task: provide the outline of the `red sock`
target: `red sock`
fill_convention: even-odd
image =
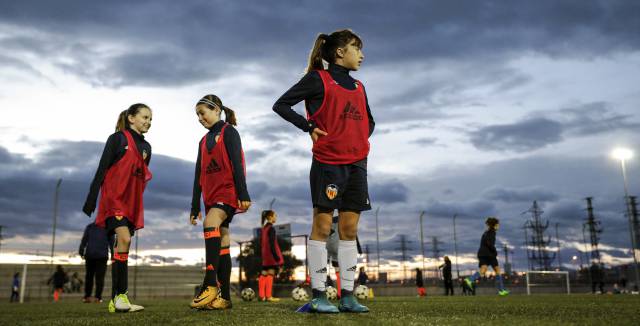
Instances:
[[[59,297],[60,289],[55,289],[54,292],[54,300],[56,303],[59,299]]]
[[[337,297],[340,298],[341,296],[341,285],[340,272],[338,271],[336,271],[336,277],[337,293]]]
[[[266,282],[265,277],[264,275],[260,275],[259,278],[259,298],[265,298],[265,288]]]
[[[267,298],[271,298],[272,296],[273,278],[274,279],[273,275],[267,275],[266,278],[267,282],[266,289],[266,296]]]

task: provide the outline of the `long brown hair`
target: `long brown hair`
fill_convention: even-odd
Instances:
[[[324,70],[323,59],[329,63],[335,63],[336,57],[336,50],[347,46],[351,41],[355,40],[358,47],[362,49],[363,45],[361,38],[349,29],[342,29],[334,32],[328,35],[322,33],[317,36],[309,56],[308,65],[306,71],[307,72],[314,70]]]
[[[151,109],[146,105],[141,103],[137,103],[132,105],[127,109],[121,112],[119,115],[115,129],[116,132],[124,130],[129,127],[130,123],[129,124],[128,116],[134,116],[139,113],[140,110],[144,108]]]
[[[265,226],[264,225],[266,220],[270,217],[274,215],[275,215],[275,211],[271,210],[263,210],[261,214],[261,225]]]
[[[206,105],[209,109],[213,110],[217,107],[224,111],[225,115],[225,122],[237,127],[237,122],[235,112],[231,109],[223,105],[221,100],[217,95],[209,94],[204,96],[198,101],[196,105]]]

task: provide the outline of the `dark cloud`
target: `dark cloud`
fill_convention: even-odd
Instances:
[[[487,190],[484,194],[485,198],[509,203],[518,202],[530,202],[534,200],[547,201],[554,201],[558,199],[558,195],[550,191],[540,187],[518,189],[495,187]]]
[[[461,217],[472,217],[496,215],[496,208],[493,203],[484,201],[470,201],[448,202],[443,202],[433,199],[427,202],[424,209],[427,215],[438,217],[451,218],[455,215],[459,215]]]
[[[406,202],[408,197],[409,190],[406,185],[399,181],[395,180],[390,181],[381,183],[371,183],[369,186],[369,191],[372,202],[389,203],[399,203]]]
[[[275,66],[298,60],[302,64],[316,34],[350,26],[364,37],[367,60],[374,65],[388,60],[413,61],[461,60],[481,57],[488,61],[500,61],[528,51],[552,56],[595,57],[622,51],[635,51],[640,45],[640,40],[634,32],[640,28],[636,18],[640,9],[637,3],[629,1],[599,1],[595,2],[565,1],[560,3],[551,1],[495,3],[490,1],[460,1],[443,3],[438,1],[413,1],[394,4],[391,9],[387,3],[372,3],[368,1],[303,3],[292,6],[286,1],[265,3],[257,1],[234,3],[189,1],[178,4],[170,1],[139,2],[113,1],[103,3],[72,1],[50,4],[35,2],[5,2],[0,5],[0,20],[18,28],[26,26],[64,37],[20,43],[23,47],[42,53],[42,47],[74,52],[73,45],[85,42],[91,48],[99,48],[105,41],[120,45],[114,54],[97,56],[92,60],[83,60],[81,67],[68,70],[106,86],[133,85],[177,85],[212,78],[233,70],[247,61],[261,62]],[[104,72],[103,77],[86,72]],[[369,17],[379,17],[373,23]],[[388,46],[391,42],[403,46]]]
[[[532,114],[528,117],[512,124],[502,124],[486,126],[468,133],[470,141],[475,147],[482,150],[524,152],[533,151],[563,141],[567,136],[576,137],[591,136],[614,131],[626,130],[637,131],[640,127],[640,123],[634,115],[617,113],[609,102],[600,101],[587,103],[574,107],[561,109],[557,112],[540,112]]]
[[[548,145],[562,141],[562,135],[563,129],[561,123],[545,118],[534,118],[522,120],[516,123],[487,126],[469,133],[471,143],[477,148],[483,150],[525,152],[542,148]]]
[[[629,114],[622,114],[615,112],[613,105],[607,102],[602,101],[598,102],[588,103],[574,107],[564,109],[560,111],[566,121],[564,124],[568,132],[574,135],[581,136],[588,136],[595,135],[612,131],[627,130],[637,131],[640,130],[640,122],[638,122],[636,116]]]

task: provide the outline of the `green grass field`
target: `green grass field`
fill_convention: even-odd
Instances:
[[[430,297],[423,299],[412,297],[379,297],[365,302],[371,309],[370,313],[357,315],[351,314],[321,315],[293,312],[300,304],[289,299],[278,303],[243,302],[238,299],[234,300],[234,309],[227,311],[195,311],[188,308],[188,300],[140,300],[136,302],[145,306],[146,310],[139,313],[108,314],[106,304],[84,304],[69,300],[58,303],[36,303],[18,304],[0,303],[0,325],[154,325],[177,324],[185,326],[210,324],[225,325],[441,325],[454,324],[458,325],[473,324],[502,325],[640,325],[640,296],[622,295],[539,295],[531,296],[513,295],[508,297],[479,296],[473,297]]]

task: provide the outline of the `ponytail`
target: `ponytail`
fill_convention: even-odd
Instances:
[[[265,222],[267,219],[275,214],[275,211],[271,210],[263,210],[261,214],[261,225],[264,226]]]
[[[150,109],[147,105],[141,103],[137,103],[132,105],[127,109],[123,111],[119,114],[115,129],[116,132],[122,131],[129,127],[130,123],[129,124],[128,116],[134,116],[138,114],[141,109],[145,108]]]
[[[313,70],[324,70],[323,59],[323,48],[329,37],[327,34],[320,33],[317,37],[314,43],[314,45],[309,55],[308,64],[305,72],[307,73]]]
[[[349,29],[344,29],[333,32],[329,35],[321,33],[317,37],[314,43],[314,45],[309,55],[308,65],[305,72],[307,73],[313,70],[324,70],[323,60],[330,64],[335,63],[336,57],[336,50],[339,48],[344,48],[350,43],[355,40],[355,45],[361,49],[363,45],[361,38]]]
[[[237,126],[237,123],[235,113],[233,110],[225,106],[222,106],[222,108],[225,114],[225,122],[226,122],[234,126]]]
[[[129,110],[124,110],[119,114],[117,122],[115,129],[116,132],[122,131],[126,129],[129,125],[127,112]]]
[[[225,122],[237,127],[237,122],[235,112],[231,109],[223,105],[220,98],[218,96],[211,94],[208,95],[206,95],[199,100],[196,105],[203,105],[207,106],[211,110],[215,110],[213,109],[218,108],[225,113]]]

